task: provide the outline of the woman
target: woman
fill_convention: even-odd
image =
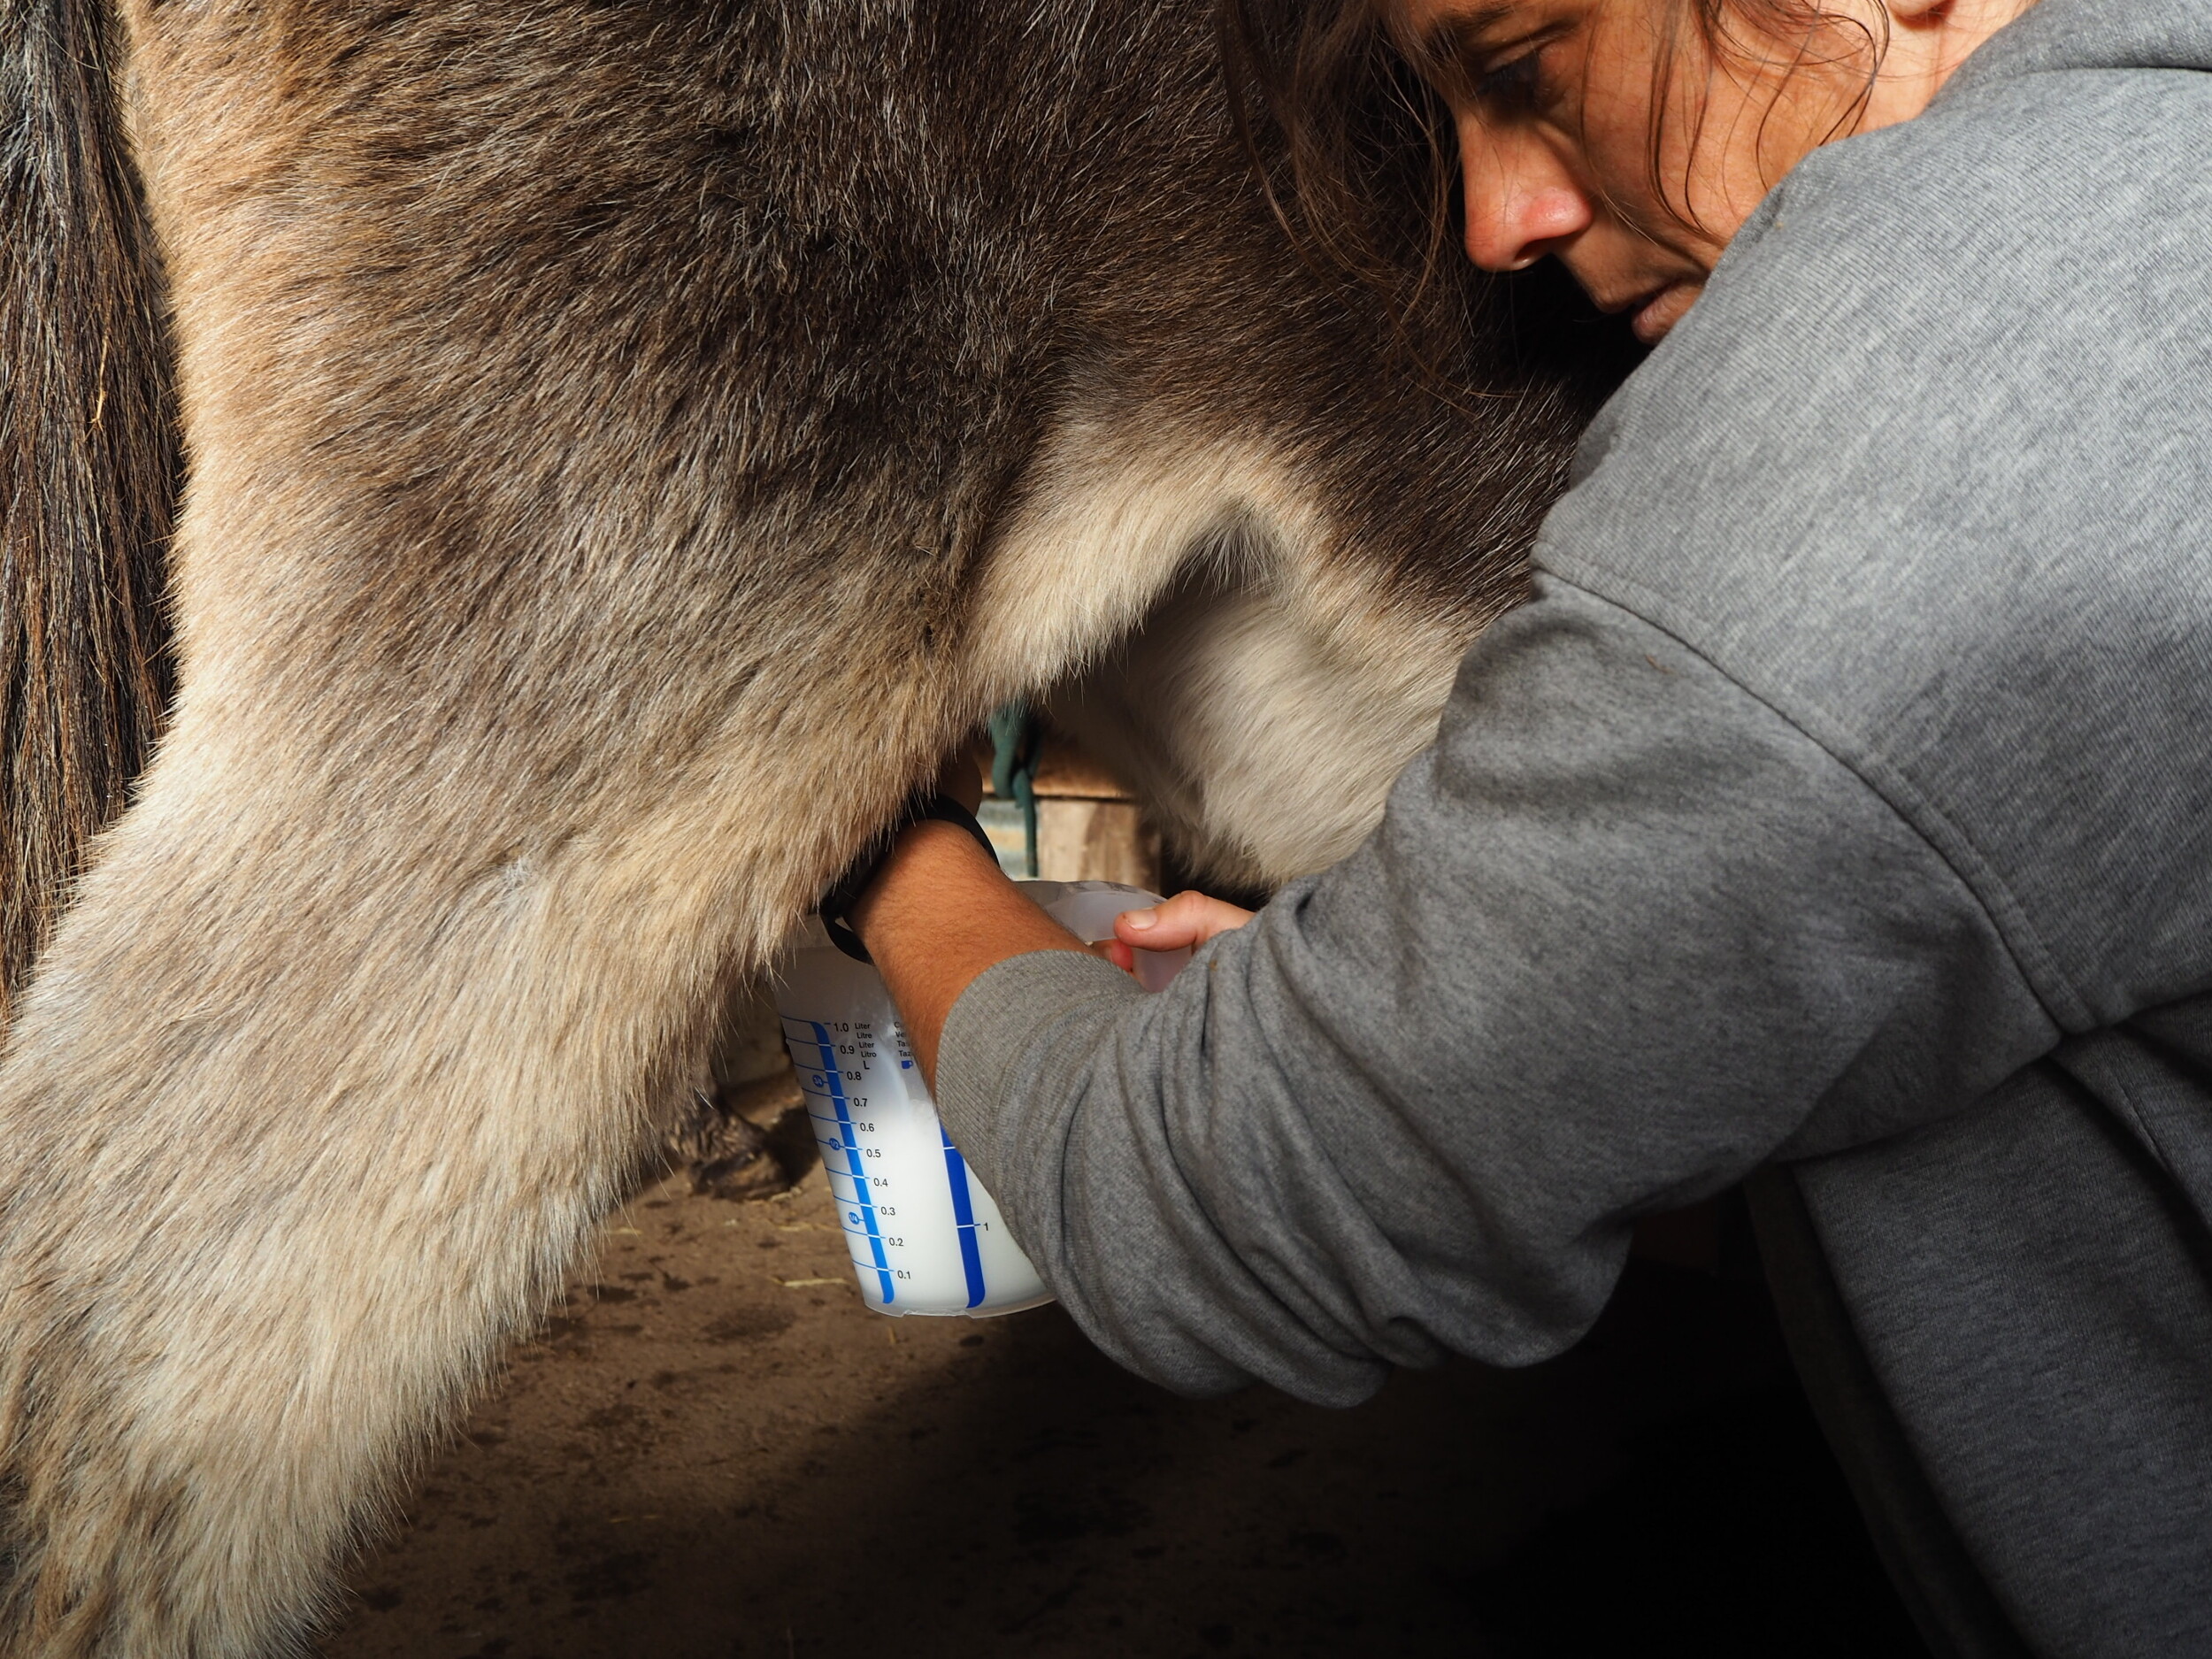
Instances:
[[[1062,1301],[1109,1353],[1174,1387],[1212,1391],[1255,1379],[1340,1403],[1445,1349],[1521,1364],[1571,1343],[1607,1300],[1636,1217],[1703,1197],[1763,1167],[1771,1266],[1801,1303],[1799,1352],[1885,1551],[1939,1650],[2132,1655],[2212,1651],[2212,9],[2194,0],[1896,0],[1820,12],[1780,0],[1405,0],[1390,31],[1451,104],[1463,173],[1468,253],[1494,270],[1553,257],[1658,349],[1600,418],[1536,549],[1536,594],[1470,652],[1434,748],[1407,771],[1368,844],[1252,918],[1187,897],[1121,925],[1131,947],[1216,936],[1169,993],[1149,999],[1031,910],[954,826],[912,823],[848,911],[898,997],[950,1127]]]

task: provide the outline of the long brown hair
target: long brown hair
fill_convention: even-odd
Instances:
[[[1652,71],[1652,119],[1647,140],[1647,172],[1653,196],[1678,223],[1704,229],[1687,199],[1677,209],[1662,160],[1667,119],[1675,104],[1671,91],[1686,48],[1701,55],[1709,77],[1717,68],[1779,73],[1776,85],[1809,71],[1841,77],[1836,110],[1816,145],[1849,134],[1863,119],[1888,41],[1886,13],[1876,8],[1870,21],[1828,11],[1818,0],[1668,0],[1663,7],[1663,29]],[[1686,152],[1694,154],[1702,139],[1706,104],[1697,98],[1687,108]],[[1767,177],[1768,188],[1779,180]]]

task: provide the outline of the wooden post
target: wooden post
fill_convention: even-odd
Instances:
[[[1039,878],[1059,880],[1108,879],[1156,891],[1160,877],[1160,840],[1144,823],[1133,794],[1068,738],[1048,729],[1044,733],[1034,784],[1038,811]],[[1009,873],[1021,874],[1024,841],[1020,815],[1011,802],[1000,803],[987,793],[984,820]]]

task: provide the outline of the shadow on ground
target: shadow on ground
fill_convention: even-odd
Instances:
[[[990,1322],[887,1320],[858,1306],[818,1173],[790,1200],[737,1206],[660,1188],[618,1224],[599,1271],[428,1476],[406,1529],[357,1571],[352,1614],[326,1646],[331,1659],[560,1659],[568,1655],[800,1659],[804,1655],[1910,1655],[1917,1651],[1791,1379],[1757,1286],[1639,1265],[1591,1338],[1553,1363],[1515,1374],[1464,1365],[1399,1376],[1361,1409],[1327,1412],[1266,1392],[1190,1403],[1118,1371],[1052,1309]]]

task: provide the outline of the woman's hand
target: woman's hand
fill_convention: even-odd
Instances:
[[[1120,968],[1133,972],[1133,950],[1167,951],[1196,947],[1218,933],[1242,927],[1255,913],[1194,890],[1186,890],[1150,909],[1123,912],[1115,921],[1116,938],[1105,946],[1104,954]]]

